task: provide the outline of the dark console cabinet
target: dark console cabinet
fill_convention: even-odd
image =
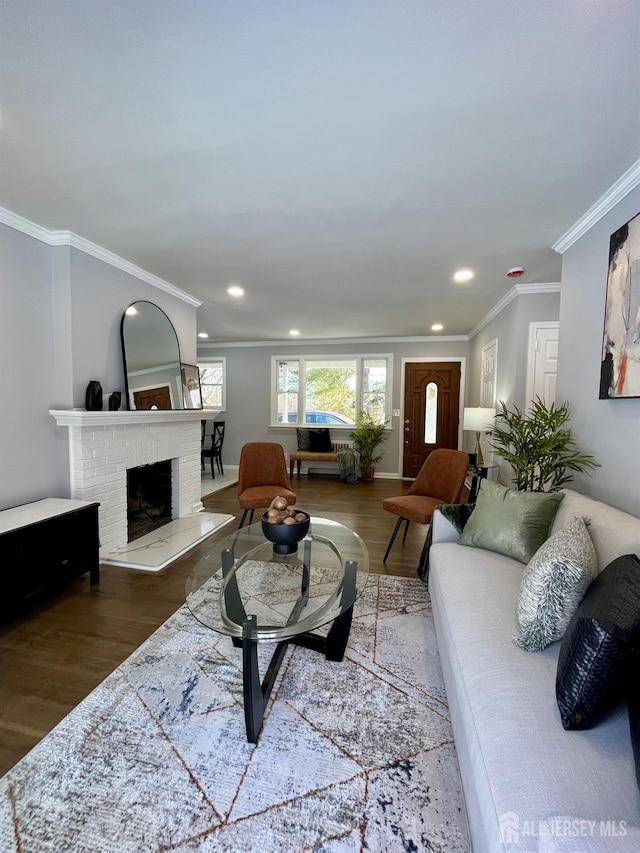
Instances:
[[[33,596],[89,571],[91,583],[97,583],[99,579],[98,503],[51,498],[0,512],[0,563],[3,580],[0,601],[0,614]]]

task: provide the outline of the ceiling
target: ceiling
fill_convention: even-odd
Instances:
[[[640,3],[636,0],[316,0],[93,0],[3,0],[0,10],[0,205],[49,229],[73,231],[203,300],[197,326],[215,341],[284,340],[295,327],[303,339],[423,336],[436,321],[444,325],[441,335],[467,334],[512,285],[505,272],[515,264],[526,267],[519,283],[558,282],[562,258],[549,248],[640,156]],[[477,272],[471,284],[455,285],[450,276],[461,265]],[[234,282],[246,288],[243,300],[232,300],[225,291]]]

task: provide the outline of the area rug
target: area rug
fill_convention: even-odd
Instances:
[[[459,853],[470,850],[458,768],[427,591],[421,581],[373,574],[358,604],[344,662],[330,663],[318,652],[290,646],[274,688],[258,745],[248,744],[244,728],[240,651],[228,639],[201,626],[183,606],[0,781],[0,850],[4,853],[41,853],[45,851],[84,853],[139,853],[162,850],[279,853],[293,851],[344,853],[355,851],[433,851],[437,853]],[[261,673],[274,648],[260,646]]]

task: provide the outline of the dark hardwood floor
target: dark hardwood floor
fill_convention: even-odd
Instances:
[[[184,601],[184,583],[196,562],[232,530],[231,525],[194,548],[160,572],[153,573],[103,565],[99,584],[90,588],[88,574],[0,625],[0,773],[6,772],[173,613]],[[371,571],[413,577],[427,529],[411,524],[405,545],[399,536],[385,566],[381,561],[397,517],[383,511],[382,499],[405,492],[410,484],[384,478],[350,487],[329,474],[295,477],[292,486],[298,497],[297,505],[314,515],[335,519],[357,531],[368,546]],[[238,520],[237,487],[232,486],[203,500],[207,509],[235,515]]]

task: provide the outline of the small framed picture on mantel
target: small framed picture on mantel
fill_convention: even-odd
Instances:
[[[599,399],[640,397],[640,213],[611,235],[610,243],[600,383]]]
[[[181,374],[183,398],[183,405],[185,409],[203,409],[199,372],[197,365],[190,365],[181,363]]]

